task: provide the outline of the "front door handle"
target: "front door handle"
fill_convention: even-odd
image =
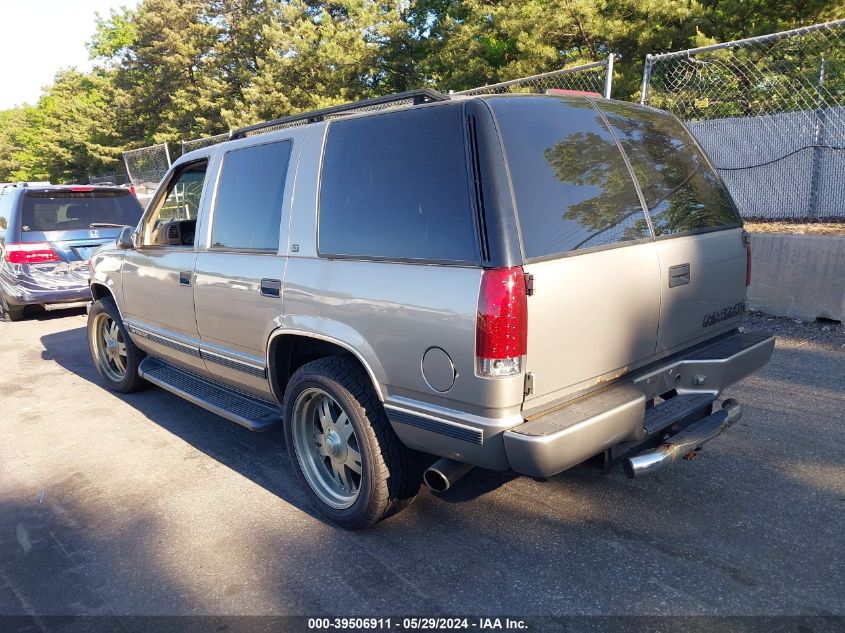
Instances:
[[[191,286],[191,282],[192,272],[190,271],[180,271],[179,276],[179,284],[185,286]]]
[[[669,267],[669,286],[670,288],[682,285],[689,284],[691,279],[690,272],[690,264],[688,263]]]
[[[281,281],[277,279],[262,278],[260,285],[260,295],[277,298],[280,296],[281,286]]]

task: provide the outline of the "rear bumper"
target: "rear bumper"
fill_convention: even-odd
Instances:
[[[0,287],[10,305],[18,306],[74,303],[90,301],[91,293],[87,281],[87,277],[75,272],[62,274],[45,274],[35,275],[23,273],[15,275],[4,274],[0,275]]]
[[[510,466],[519,473],[541,477],[556,474],[619,444],[629,443],[633,446],[675,423],[680,419],[709,406],[723,389],[755,371],[767,363],[774,348],[774,337],[768,333],[733,334],[715,343],[647,369],[625,382],[579,399],[503,432],[504,445]],[[646,401],[673,390],[685,397],[675,402],[668,401],[646,413]]]
[[[702,419],[695,421],[682,431],[667,436],[663,442],[659,445],[628,457],[624,462],[625,472],[630,478],[634,478],[656,473],[678,459],[687,456],[731,426],[742,417],[742,407],[734,399],[727,399],[720,410]]]

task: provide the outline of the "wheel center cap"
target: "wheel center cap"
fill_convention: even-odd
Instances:
[[[112,349],[116,347],[117,343],[114,339],[110,339],[106,340],[106,346],[108,349]]]
[[[341,452],[342,446],[342,440],[339,434],[336,431],[332,430],[326,434],[325,439],[326,450],[332,457],[336,457]]]

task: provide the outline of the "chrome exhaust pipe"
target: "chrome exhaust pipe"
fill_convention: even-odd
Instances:
[[[450,488],[460,479],[470,471],[474,466],[447,458],[442,458],[429,467],[424,473],[423,478],[424,482],[428,488],[435,492],[444,492]]]
[[[722,409],[701,420],[694,423],[689,427],[671,438],[665,443],[653,449],[648,450],[626,459],[623,465],[626,473],[630,478],[636,478],[656,473],[680,458],[684,457],[715,437],[738,421],[742,415],[742,407],[735,399],[726,399],[722,405]]]

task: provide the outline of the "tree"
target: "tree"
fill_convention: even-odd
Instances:
[[[644,55],[734,39],[832,18],[845,12],[845,0],[308,0],[142,0],[136,9],[119,9],[96,19],[88,49],[96,63],[94,72],[61,71],[36,105],[0,113],[0,178],[22,177],[83,178],[86,172],[118,167],[122,148],[210,135],[241,125],[347,101],[425,86],[459,90],[605,58],[611,52],[618,54],[613,95],[623,99],[638,98]],[[750,95],[745,104],[733,99],[740,112],[767,96],[764,85],[756,96],[738,75],[728,82]],[[833,94],[845,95],[835,69],[845,63],[839,53],[826,55]],[[816,51],[805,49],[789,54],[788,62],[802,64],[801,55],[816,60]],[[816,61],[806,64],[807,78],[818,74]]]
[[[74,70],[67,70],[57,74],[55,81],[35,105],[4,112],[0,122],[0,180],[49,180],[53,182],[86,181],[89,175],[117,167],[120,157],[120,145],[123,141],[114,135],[115,124],[110,106],[112,92],[110,76],[103,72],[85,74]]]

